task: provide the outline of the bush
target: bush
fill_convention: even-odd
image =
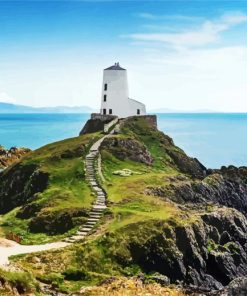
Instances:
[[[81,269],[74,268],[70,268],[63,272],[63,273],[65,280],[75,281],[84,280],[87,278],[87,272],[85,270]]]

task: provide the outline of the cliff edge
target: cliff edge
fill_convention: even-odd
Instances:
[[[203,293],[207,295],[220,295],[228,288],[233,290],[235,280],[240,287],[245,281],[247,266],[247,167],[223,167],[217,170],[206,169],[197,159],[187,156],[185,152],[174,144],[171,138],[158,130],[154,119],[150,123],[150,117],[129,117],[118,122],[118,132],[105,139],[100,148],[100,162],[104,179],[100,181],[107,195],[107,208],[101,221],[84,241],[75,244],[66,249],[37,254],[30,254],[15,260],[16,267],[27,270],[37,279],[45,282],[57,291],[62,291],[65,281],[67,293],[85,285],[99,283],[107,279],[126,277],[131,278],[136,277],[145,283],[156,282],[164,286],[179,285],[179,295],[190,295],[194,293]],[[84,224],[95,198],[85,177],[85,157],[93,143],[103,135],[102,129],[92,132],[91,127],[98,124],[91,119],[81,136],[48,145],[26,155],[19,163],[15,164],[0,174],[0,207],[2,215],[1,231],[7,235],[10,230],[22,237],[24,244],[51,241],[69,236]]]

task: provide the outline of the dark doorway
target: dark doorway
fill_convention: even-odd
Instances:
[[[106,109],[103,109],[103,114],[106,115]]]
[[[137,109],[137,115],[140,115],[140,109]]]
[[[109,114],[112,114],[112,109],[109,109]]]

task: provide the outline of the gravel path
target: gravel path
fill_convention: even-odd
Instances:
[[[58,248],[62,248],[68,246],[69,244],[65,242],[58,242],[40,245],[21,245],[15,242],[5,239],[0,239],[0,266],[7,266],[9,262],[8,258],[11,256],[21,254],[33,253],[34,252],[49,250]]]
[[[106,137],[108,137],[114,132],[113,130],[110,134],[106,135],[92,145],[88,154],[86,157],[86,178],[90,184],[92,189],[96,196],[96,200],[93,206],[89,217],[87,221],[79,230],[76,234],[72,236],[67,238],[63,241],[39,245],[21,245],[17,243],[10,240],[0,238],[0,266],[5,267],[9,264],[8,258],[14,255],[25,254],[54,249],[63,248],[77,241],[82,240],[89,234],[99,221],[102,216],[103,212],[106,207],[106,193],[100,185],[97,180],[97,175],[100,174],[101,166],[95,164],[98,158],[99,151],[99,147]]]

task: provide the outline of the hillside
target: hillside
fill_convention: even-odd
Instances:
[[[86,106],[80,106],[70,107],[66,106],[48,107],[34,107],[9,103],[0,102],[0,114],[7,114],[34,113],[90,113],[93,111],[90,107]]]
[[[184,290],[173,291],[174,295],[186,295],[195,289],[210,293],[214,290],[220,290],[236,278],[246,276],[247,264],[246,236],[247,228],[247,168],[224,167],[218,170],[208,170],[196,159],[188,157],[182,150],[174,145],[172,139],[160,132],[143,117],[135,117],[121,122],[119,133],[105,139],[100,148],[103,178],[100,182],[108,195],[108,207],[105,211],[103,218],[87,238],[64,249],[15,257],[15,266],[30,273],[34,281],[45,283],[49,289],[53,289],[63,292],[82,291],[75,295],[96,295],[90,292],[83,294],[81,287],[101,283],[112,283],[113,279],[126,277],[152,285],[156,282],[163,285],[182,283]],[[101,133],[93,133],[45,146],[24,156],[20,162],[10,167],[0,174],[0,190],[1,230],[2,236],[12,232],[23,238],[22,243],[39,243],[58,240],[71,234],[85,221],[95,198],[85,177],[84,164],[83,160],[93,142],[101,137]]]

